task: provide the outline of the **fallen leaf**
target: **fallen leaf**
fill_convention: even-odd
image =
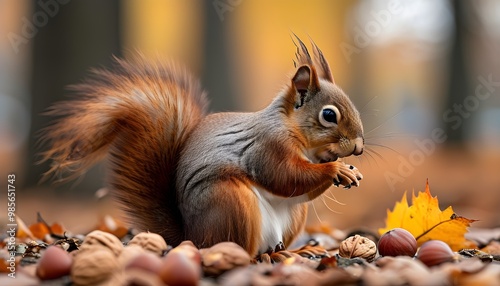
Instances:
[[[425,192],[419,192],[417,196],[413,193],[412,196],[412,206],[408,205],[406,194],[405,192],[401,201],[396,203],[392,213],[389,209],[387,212],[386,227],[379,229],[379,233],[382,234],[394,228],[403,228],[409,231],[416,238],[418,247],[428,240],[440,240],[445,242],[455,251],[465,248],[473,248],[476,246],[470,241],[466,240],[464,236],[470,224],[476,220],[469,219],[456,215],[451,206],[442,211],[440,209],[437,197],[432,197],[430,191],[428,182],[427,181]]]
[[[119,238],[123,237],[128,233],[128,229],[123,222],[109,215],[105,215],[107,216],[102,217],[100,221],[100,222],[95,229],[107,232],[113,234]]]
[[[33,235],[37,238],[41,240],[44,240],[49,234],[50,236],[50,230],[47,226],[47,225],[41,222],[36,222],[38,223],[31,224],[29,227],[29,229]]]
[[[17,235],[16,233],[17,238],[29,238],[33,240],[37,239],[35,236],[24,222],[19,216],[16,216],[16,222],[18,225]]]
[[[64,236],[65,230],[65,228],[60,224],[56,222],[57,223],[53,223],[50,227],[50,230],[52,234],[60,236]]]

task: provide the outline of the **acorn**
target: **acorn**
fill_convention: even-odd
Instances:
[[[441,264],[446,262],[450,262],[454,261],[455,257],[454,253],[449,246],[449,245],[442,241],[438,240],[430,240],[421,245],[416,257],[418,259],[422,262],[429,267]]]
[[[383,234],[378,243],[378,250],[380,255],[385,256],[408,256],[413,257],[417,250],[417,244],[416,240],[412,234],[406,230],[402,228],[396,228],[391,230],[390,230]]]

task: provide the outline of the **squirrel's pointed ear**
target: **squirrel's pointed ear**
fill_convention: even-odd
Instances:
[[[295,101],[295,107],[300,107],[311,98],[311,96],[317,92],[319,88],[319,84],[317,76],[315,69],[308,66],[308,65],[300,66],[292,79],[292,83],[294,88],[293,93],[299,96]]]

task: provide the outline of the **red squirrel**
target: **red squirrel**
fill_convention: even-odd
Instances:
[[[312,42],[313,58],[303,42],[297,36],[296,70],[290,81],[264,110],[251,113],[208,113],[206,95],[198,82],[182,68],[170,62],[149,61],[139,54],[128,60],[115,58],[115,67],[111,70],[96,70],[90,79],[73,87],[78,96],[74,101],[56,103],[47,114],[64,117],[46,129],[43,139],[51,147],[43,153],[43,159],[52,161],[51,169],[45,174],[75,178],[103,159],[108,159],[107,181],[112,193],[121,204],[135,227],[162,235],[168,243],[175,246],[184,240],[190,240],[198,247],[208,247],[221,241],[233,241],[241,246],[252,255],[262,253],[282,243],[287,247],[304,227],[307,211],[307,203],[319,196],[332,185],[358,186],[362,176],[358,169],[341,161],[343,157],[362,154],[364,146],[363,128],[359,113],[347,95],[335,84],[328,64],[319,48]]]

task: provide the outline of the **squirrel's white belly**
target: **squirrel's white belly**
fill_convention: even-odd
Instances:
[[[259,244],[259,253],[263,253],[267,251],[271,248],[274,250],[277,245],[281,242],[283,242],[283,235],[290,226],[292,221],[290,209],[294,203],[295,204],[294,200],[286,199],[281,197],[275,196],[263,189],[253,186],[252,189],[256,195],[259,201],[259,207],[261,215],[261,240]]]

